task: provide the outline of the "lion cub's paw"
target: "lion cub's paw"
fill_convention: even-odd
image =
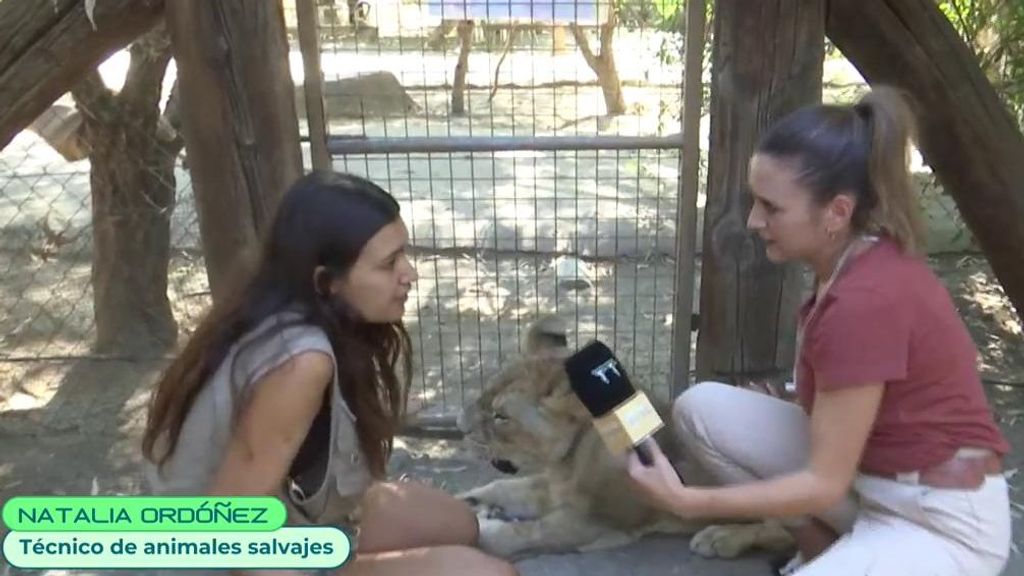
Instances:
[[[472,506],[473,509],[478,518],[498,520],[507,522],[517,520],[502,507],[495,504],[478,503]]]
[[[740,524],[712,525],[700,531],[691,539],[690,548],[696,554],[710,558],[734,558],[750,550],[758,548],[770,551],[786,551],[794,546],[793,538],[778,522],[772,521]]]
[[[510,559],[530,547],[522,540],[522,536],[516,528],[516,525],[498,519],[478,517],[479,527],[479,535],[478,546],[484,551],[502,558]]]
[[[538,516],[536,507],[527,502],[504,502],[500,504],[488,500],[485,493],[470,491],[455,496],[469,506],[479,518],[495,519],[506,521],[520,521],[534,519]]]

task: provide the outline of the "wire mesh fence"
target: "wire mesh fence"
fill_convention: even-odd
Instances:
[[[467,393],[475,392],[506,356],[517,352],[530,323],[543,314],[556,313],[568,321],[571,345],[597,337],[613,346],[641,384],[666,388],[671,333],[678,151],[611,151],[532,153],[405,154],[398,157],[350,156],[336,162],[347,171],[374,176],[391,190],[402,204],[420,276],[409,312],[420,372],[416,383],[422,400],[440,399],[442,406],[461,405]]]
[[[418,367],[416,384],[420,401],[443,410],[462,405],[509,354],[516,354],[531,320],[552,312],[568,320],[570,347],[597,337],[612,345],[640,385],[668,394],[679,166],[679,149],[647,148],[624,149],[617,137],[662,137],[679,133],[682,93],[681,38],[675,25],[655,28],[656,14],[636,15],[608,2],[503,2],[430,0],[422,4],[382,1],[355,5],[355,13],[324,17],[319,28],[327,137],[354,152],[334,155],[334,167],[382,181],[401,200],[420,270],[414,309],[409,311]],[[379,154],[358,153],[359,145],[411,138],[424,144],[419,151]],[[507,139],[515,150],[473,151],[472,141]],[[581,140],[599,137],[612,144],[606,149],[582,149]],[[530,138],[549,138],[556,150],[532,148]],[[456,143],[465,145],[457,152],[443,149]],[[324,11],[349,9],[334,3]]]
[[[97,352],[96,295],[94,291],[94,226],[88,160],[68,162],[56,155],[34,134],[20,134],[0,155],[0,251],[4,260],[0,296],[0,326],[3,334],[0,349],[0,409],[30,409],[44,404],[53,396],[75,360],[120,358],[149,364],[163,353],[147,353],[137,350],[128,355]],[[176,200],[169,223],[170,249],[166,263],[167,299],[181,339],[188,335],[210,303],[189,177],[179,164],[175,180]]]
[[[4,273],[0,288],[0,409],[29,409],[45,405],[55,395],[77,360],[120,358],[145,363],[162,358],[179,337],[188,335],[209,302],[190,181],[181,154],[183,143],[176,130],[177,112],[172,94],[173,76],[163,74],[170,58],[169,42],[161,29],[139,39],[130,50],[118,53],[86,77],[0,152],[0,251]],[[143,342],[136,337],[146,327],[162,342]]]

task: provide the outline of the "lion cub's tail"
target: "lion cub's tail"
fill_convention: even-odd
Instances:
[[[545,351],[566,349],[568,345],[567,334],[567,327],[564,319],[556,315],[549,314],[541,316],[531,324],[526,335],[525,350],[528,354],[537,354]]]

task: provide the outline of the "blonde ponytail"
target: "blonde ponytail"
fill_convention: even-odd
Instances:
[[[868,217],[867,227],[869,231],[884,234],[892,238],[908,253],[919,254],[925,249],[925,234],[916,192],[912,183],[909,167],[911,139],[915,136],[915,124],[913,114],[902,93],[890,87],[876,87],[854,106],[857,113],[868,123],[871,142],[868,157],[868,178],[877,200]]]

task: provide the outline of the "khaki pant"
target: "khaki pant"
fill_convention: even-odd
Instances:
[[[795,573],[801,576],[997,576],[1005,565],[1010,551],[1011,523],[1007,483],[1001,475],[989,476],[983,486],[976,490],[939,489],[860,474],[856,477],[850,498],[818,516],[840,534],[842,538],[824,553]],[[676,429],[689,455],[721,484],[737,484],[775,477],[805,468],[810,454],[809,419],[799,406],[759,393],[719,383],[700,383],[687,390],[674,402],[673,417]],[[789,518],[782,521],[797,526],[802,519]]]

